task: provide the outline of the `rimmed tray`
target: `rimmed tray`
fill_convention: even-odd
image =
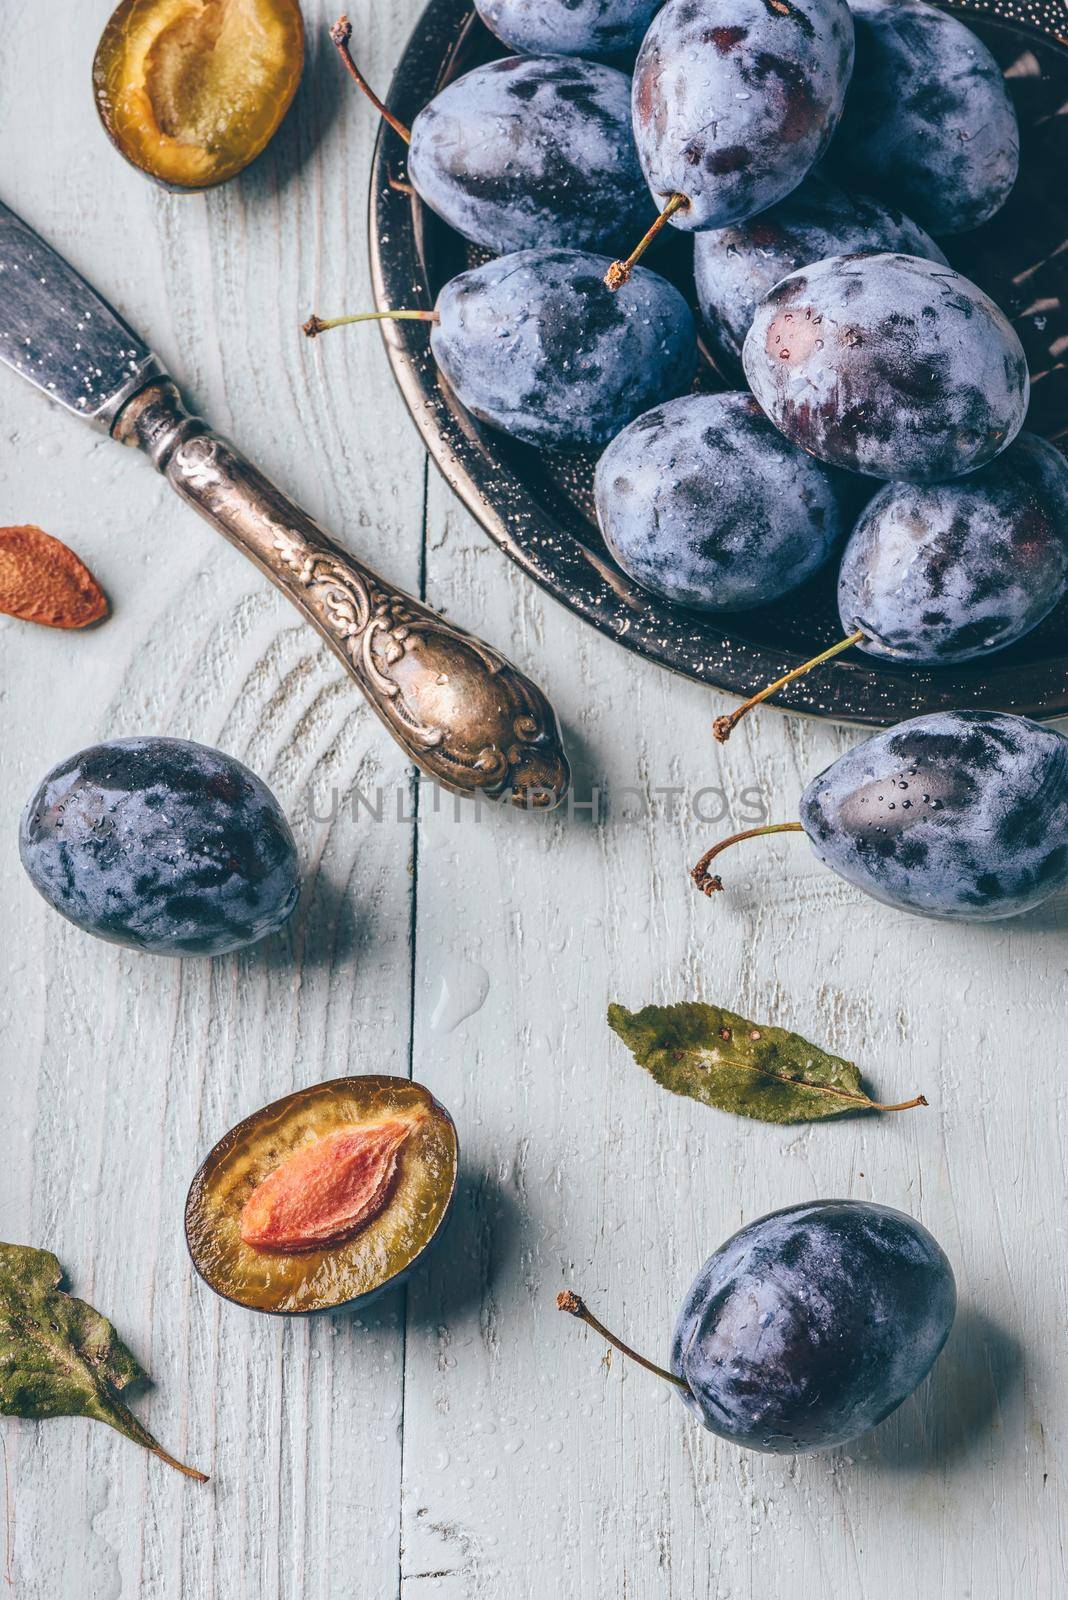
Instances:
[[[424,324],[408,322],[381,325],[394,373],[429,452],[455,491],[506,555],[561,603],[630,650],[711,687],[744,696],[832,643],[841,634],[834,599],[834,567],[771,608],[715,619],[656,600],[618,570],[599,536],[590,501],[594,455],[556,456],[516,444],[470,418],[439,379]],[[952,263],[987,290],[1011,316],[1027,350],[1034,385],[1029,427],[1064,445],[1068,432],[1068,117],[1058,113],[1068,101],[1068,42],[1060,0],[994,0],[982,6],[949,2],[946,8],[964,15],[1000,61],[1016,103],[1022,134],[1021,176],[1010,200],[996,218],[975,233],[943,243]],[[938,708],[986,706],[1048,718],[1068,713],[1068,601],[1033,634],[1010,650],[970,667],[930,672],[875,661],[855,653],[791,686],[777,703],[812,715],[879,726]],[[374,156],[370,217],[372,275],[376,307],[431,306],[443,282],[480,257],[412,194],[406,182],[404,143],[383,125]],[[430,0],[399,64],[388,98],[392,110],[408,123],[443,83],[504,50],[484,29],[467,0]],[[649,264],[674,277],[693,299],[684,241],[676,237]],[[723,387],[712,366],[703,365],[701,387]]]

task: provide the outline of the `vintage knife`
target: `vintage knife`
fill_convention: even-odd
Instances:
[[[452,791],[509,799],[522,806],[554,807],[566,792],[571,777],[555,714],[541,691],[497,652],[380,578],[343,549],[206,422],[187,413],[176,387],[152,352],[95,291],[26,224],[0,202],[0,359],[57,402],[120,442],[141,447],[179,495],[257,565],[321,633],[398,743],[427,775]]]

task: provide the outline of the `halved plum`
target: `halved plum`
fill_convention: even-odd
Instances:
[[[279,127],[295,95],[303,68],[304,32],[299,0],[122,0],[106,25],[94,59],[93,76],[97,109],[111,141],[132,164],[166,186],[178,189],[204,189],[232,178],[260,154]]]
[[[458,1160],[456,1132],[451,1117],[425,1088],[404,1078],[370,1075],[333,1080],[300,1090],[257,1111],[228,1132],[212,1150],[192,1181],[186,1205],[186,1236],[193,1263],[201,1277],[218,1295],[254,1310],[287,1314],[312,1312],[366,1300],[400,1281],[441,1233],[455,1191]]]

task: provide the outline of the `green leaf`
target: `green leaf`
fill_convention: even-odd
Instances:
[[[857,1111],[892,1111],[928,1104],[923,1096],[899,1105],[879,1105],[862,1089],[859,1070],[854,1064],[829,1054],[787,1030],[752,1023],[728,1010],[698,1002],[684,1002],[664,1007],[650,1005],[635,1013],[613,1003],[608,1010],[608,1024],[662,1088],[746,1117],[782,1124],[810,1121]]]
[[[59,1289],[63,1272],[54,1254],[27,1246],[0,1243],[0,1414],[35,1419],[80,1415],[104,1422],[188,1476],[207,1482],[205,1475],[176,1461],[156,1442],[119,1396],[131,1384],[145,1381],[147,1376],[108,1320],[84,1302]]]

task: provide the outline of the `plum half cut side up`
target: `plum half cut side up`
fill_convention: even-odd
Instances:
[[[332,1080],[302,1089],[251,1114],[219,1140],[193,1178],[186,1204],[186,1240],[197,1273],[219,1297],[258,1312],[291,1315],[362,1305],[402,1281],[442,1235],[455,1196],[459,1149],[453,1120],[426,1088],[405,1078],[372,1074]]]
[[[173,190],[200,190],[228,181],[260,155],[280,127],[300,84],[304,60],[304,27],[299,0],[182,0],[121,0],[104,28],[93,63],[94,100],[106,133],[125,159],[154,180]]]

